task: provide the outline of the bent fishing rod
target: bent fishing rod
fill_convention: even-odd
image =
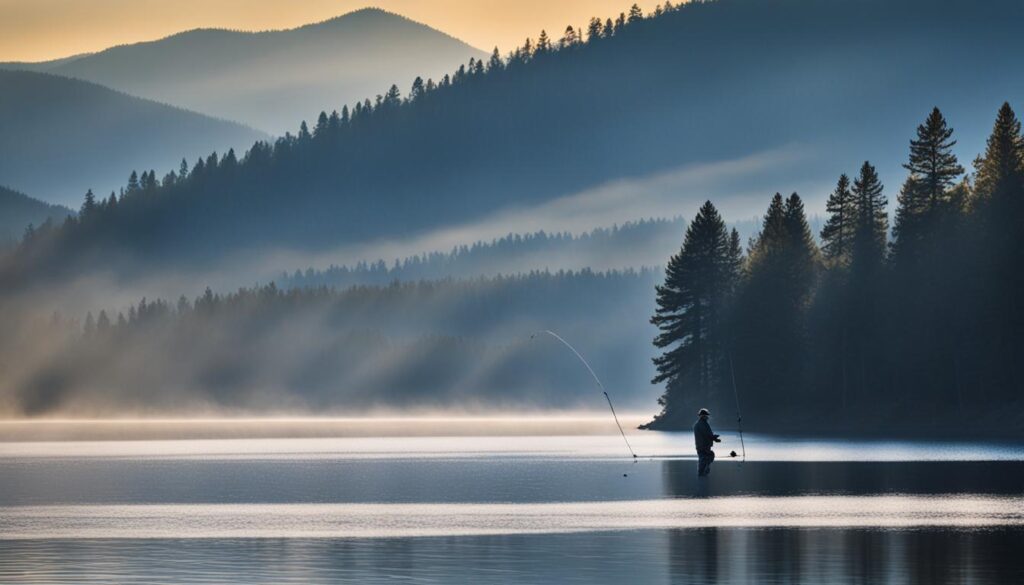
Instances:
[[[602,383],[590,365],[580,352],[575,349],[572,345],[563,338],[554,332],[549,330],[543,330],[531,335],[531,339],[535,338],[537,334],[545,334],[549,335],[561,343],[571,351],[585,367],[600,389],[605,397],[619,431],[633,459],[637,459],[638,457],[632,448],[628,440],[620,423],[609,395]]]
[[[579,351],[567,341],[556,333],[550,330],[543,330],[530,335],[533,340],[539,334],[545,334],[551,336],[570,350],[584,366],[602,392],[608,404],[616,424],[631,456],[635,460],[640,458],[632,448],[618,418],[609,394],[591,366]],[[742,427],[742,417],[740,407],[739,397],[731,355],[727,354],[737,412],[738,433],[741,443],[742,462],[746,460],[745,444]],[[690,459],[696,457],[684,455],[670,456],[660,455],[662,456],[644,456],[643,459]],[[731,457],[736,457],[736,453],[732,450]]]

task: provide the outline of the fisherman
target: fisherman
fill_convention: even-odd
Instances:
[[[719,435],[713,433],[708,420],[710,414],[707,409],[701,408],[698,414],[698,419],[693,426],[696,448],[698,456],[698,476],[702,477],[710,474],[710,465],[715,460],[715,455],[712,449],[713,443],[720,442]]]

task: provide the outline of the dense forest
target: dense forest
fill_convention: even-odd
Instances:
[[[143,300],[122,311],[89,312],[82,320],[54,315],[17,327],[4,323],[6,334],[0,341],[0,412],[16,415],[163,413],[242,412],[350,413],[378,409],[440,408],[484,412],[500,409],[600,408],[602,398],[584,369],[547,338],[530,340],[531,333],[549,328],[559,331],[595,360],[596,367],[625,408],[649,404],[655,393],[645,380],[650,376],[649,326],[634,317],[652,310],[651,292],[660,275],[653,270],[598,273],[586,270],[574,272],[536,272],[519,276],[420,282],[332,289],[324,287],[284,290],[272,285],[221,295],[209,291],[192,301],[183,297],[174,302]]]
[[[324,270],[309,268],[282,275],[275,283],[282,288],[310,288],[323,286],[341,288],[356,285],[381,285],[397,281],[411,281],[521,274],[539,270],[581,269],[602,270],[653,267],[663,262],[666,254],[679,246],[686,222],[679,219],[651,219],[631,222],[609,228],[597,228],[581,234],[536,232],[527,234],[510,234],[487,242],[481,241],[454,247],[450,252],[429,252],[394,260],[390,265],[382,259],[374,262],[359,262],[353,265],[331,266]]]
[[[217,263],[230,251],[287,248],[305,250],[416,233],[478,218],[513,205],[526,207],[620,179],[646,176],[690,165],[735,160],[798,143],[817,156],[802,167],[808,175],[824,177],[841,163],[900,131],[922,103],[945,95],[967,120],[992,107],[990,95],[1015,96],[1020,61],[1004,49],[1015,44],[1024,5],[1006,0],[980,4],[963,0],[854,1],[768,0],[720,0],[665,7],[650,15],[634,10],[612,19],[595,18],[584,28],[542,34],[508,54],[473,61],[441,79],[416,79],[403,90],[396,85],[373,98],[329,112],[272,143],[258,142],[244,154],[228,151],[190,159],[172,170],[134,172],[123,192],[110,199],[104,191],[79,219],[40,235],[2,265],[8,281],[109,266],[115,256],[141,270],[154,264]],[[740,193],[792,175],[792,169],[770,167],[754,178],[734,172],[729,187]],[[958,71],[957,86],[971,90],[950,94],[949,71]],[[945,42],[948,35],[961,33],[958,43]]]
[[[744,251],[709,201],[689,226],[682,249],[668,263],[665,283],[657,288],[657,310],[651,322],[659,327],[656,383],[665,383],[661,414],[647,426],[654,429],[688,428],[698,407],[708,406],[732,420],[738,391],[747,423],[757,428],[813,428],[835,432],[865,430],[896,434],[926,429],[972,435],[1019,432],[1024,426],[1024,377],[1020,368],[1024,361],[1024,146],[1020,122],[1008,103],[1000,109],[984,153],[976,159],[969,175],[953,153],[954,131],[936,108],[918,128],[904,166],[909,174],[896,195],[894,212],[890,215],[887,195],[874,166],[866,161],[852,177],[841,175],[828,201],[828,217],[818,247],[808,225],[800,196],[775,195],[765,215],[761,232]]]

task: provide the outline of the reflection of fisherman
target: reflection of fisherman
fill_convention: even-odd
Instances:
[[[716,456],[712,450],[713,443],[720,442],[719,435],[713,433],[708,420],[710,414],[708,410],[702,408],[698,414],[698,419],[693,426],[696,448],[698,455],[698,476],[707,476],[710,472],[710,466]]]

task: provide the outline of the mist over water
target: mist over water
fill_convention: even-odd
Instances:
[[[691,433],[628,432],[641,460],[631,460],[609,416],[576,413],[557,417],[467,417],[438,415],[422,418],[0,422],[0,583],[205,582],[302,583],[346,579],[369,584],[405,577],[428,583],[572,582],[779,583],[798,581],[916,583],[1018,583],[1024,570],[1011,552],[1024,543],[1024,443],[1008,442],[832,441],[746,435],[747,461],[728,459],[728,450],[739,447],[739,436],[726,432],[710,478],[697,479]],[[625,414],[629,427],[640,418]]]

